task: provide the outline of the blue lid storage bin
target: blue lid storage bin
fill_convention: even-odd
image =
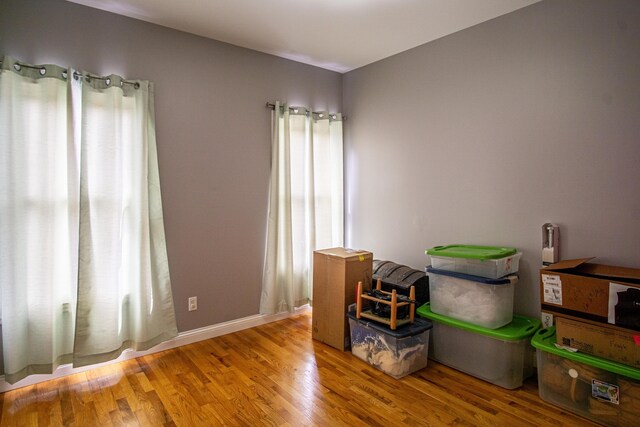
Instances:
[[[427,267],[426,271],[429,277],[429,281],[431,310],[435,313],[467,322],[491,329],[499,328],[511,322],[513,318],[514,285],[518,280],[517,276],[513,275],[497,279],[490,279],[482,277],[469,275]]]
[[[416,317],[414,323],[401,326],[392,331],[388,326],[365,319],[357,319],[354,312],[348,312],[350,328],[352,354],[374,367],[391,376],[398,379],[417,371],[427,366],[429,342],[429,336],[432,324],[429,320]]]

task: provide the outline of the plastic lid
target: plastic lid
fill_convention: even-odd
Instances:
[[[640,380],[640,369],[634,368],[630,366],[622,364],[598,357],[578,352],[572,352],[555,346],[556,340],[555,327],[549,327],[538,331],[534,336],[531,343],[535,348],[581,363],[617,374],[638,380]]]
[[[443,324],[505,341],[518,341],[532,336],[539,328],[541,323],[539,319],[514,314],[512,322],[498,329],[491,329],[435,313],[431,310],[430,303],[426,303],[417,309],[418,315]]]
[[[472,281],[483,284],[490,285],[504,285],[517,283],[519,277],[515,274],[495,279],[472,275],[465,274],[446,270],[435,269],[430,266],[426,268],[427,273],[442,275],[466,280]]]
[[[352,319],[361,324],[396,338],[403,338],[417,335],[432,328],[432,322],[426,319],[415,317],[413,324],[407,324],[397,327],[396,330],[391,330],[389,326],[366,319],[365,318],[357,319],[354,312],[348,312],[347,314],[350,319]]]
[[[436,246],[424,252],[429,255],[451,257],[458,258],[475,259],[483,261],[487,260],[498,259],[510,256],[516,254],[517,250],[514,248],[485,246],[463,245],[450,245],[446,246]]]

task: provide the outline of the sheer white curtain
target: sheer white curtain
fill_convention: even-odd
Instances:
[[[276,102],[272,115],[272,151],[267,239],[260,312],[266,314],[292,310],[309,302],[312,295],[312,266],[313,250],[343,245],[343,166],[342,119],[340,114],[314,113],[302,108],[291,108]]]
[[[5,379],[9,382],[14,382],[30,374],[49,373],[59,365],[70,362],[73,348],[73,333],[75,326],[78,216],[78,177],[77,172],[78,152],[73,136],[72,123],[67,114],[69,87],[61,74],[67,70],[52,66],[45,67],[45,78],[40,73],[40,69],[21,67],[13,60],[4,57],[0,77],[0,298]]]
[[[0,289],[5,379],[12,383],[32,373],[50,373],[60,364],[73,361],[75,367],[115,359],[126,347],[141,351],[177,335],[167,260],[157,164],[152,84],[144,81],[126,82],[117,76],[98,78],[53,66],[21,67],[12,58],[4,58],[0,75],[0,146],[2,171],[0,177]]]
[[[166,250],[157,162],[152,83],[143,81],[120,85],[121,79],[117,76],[108,76],[109,80],[89,79],[85,76],[82,84],[81,135],[82,156],[80,172],[80,225],[77,318],[74,353],[74,367],[106,361],[116,357],[126,348],[144,350],[177,335]]]

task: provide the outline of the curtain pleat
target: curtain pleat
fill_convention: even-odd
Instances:
[[[312,295],[312,267],[313,250],[343,245],[342,130],[340,120],[331,120],[327,114],[323,119],[301,107],[292,111],[286,106],[276,102],[272,117],[272,157],[266,250],[260,312],[265,315],[292,310],[311,301]]]
[[[59,67],[48,66],[44,75],[37,69],[24,68],[18,72],[12,59],[4,57],[0,79],[0,145],[3,153],[0,194],[0,287],[5,380],[14,382],[32,373],[50,373],[60,364],[72,361],[75,367],[116,359],[124,349],[145,350],[177,335],[165,241],[156,150],[152,83],[143,81],[128,85],[118,75],[100,79],[70,70],[63,79]]]

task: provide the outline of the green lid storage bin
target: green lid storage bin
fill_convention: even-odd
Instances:
[[[532,340],[532,344],[537,350],[538,385],[540,397],[546,401],[599,423],[610,426],[640,426],[640,369],[635,368],[601,358],[556,347],[556,335],[555,326],[537,331]]]
[[[432,312],[429,302],[428,303],[417,309],[417,314],[432,321],[433,325],[430,342],[429,357],[448,366],[507,389],[519,388],[525,379],[533,374],[534,350],[530,343],[531,336],[540,328],[540,320],[515,314],[511,323],[498,329],[491,329],[455,319]]]
[[[488,246],[462,245],[450,245],[446,246],[437,246],[425,251],[431,257],[431,266],[436,269],[483,277],[493,279],[516,273],[518,272],[520,258],[522,254],[513,248]]]

